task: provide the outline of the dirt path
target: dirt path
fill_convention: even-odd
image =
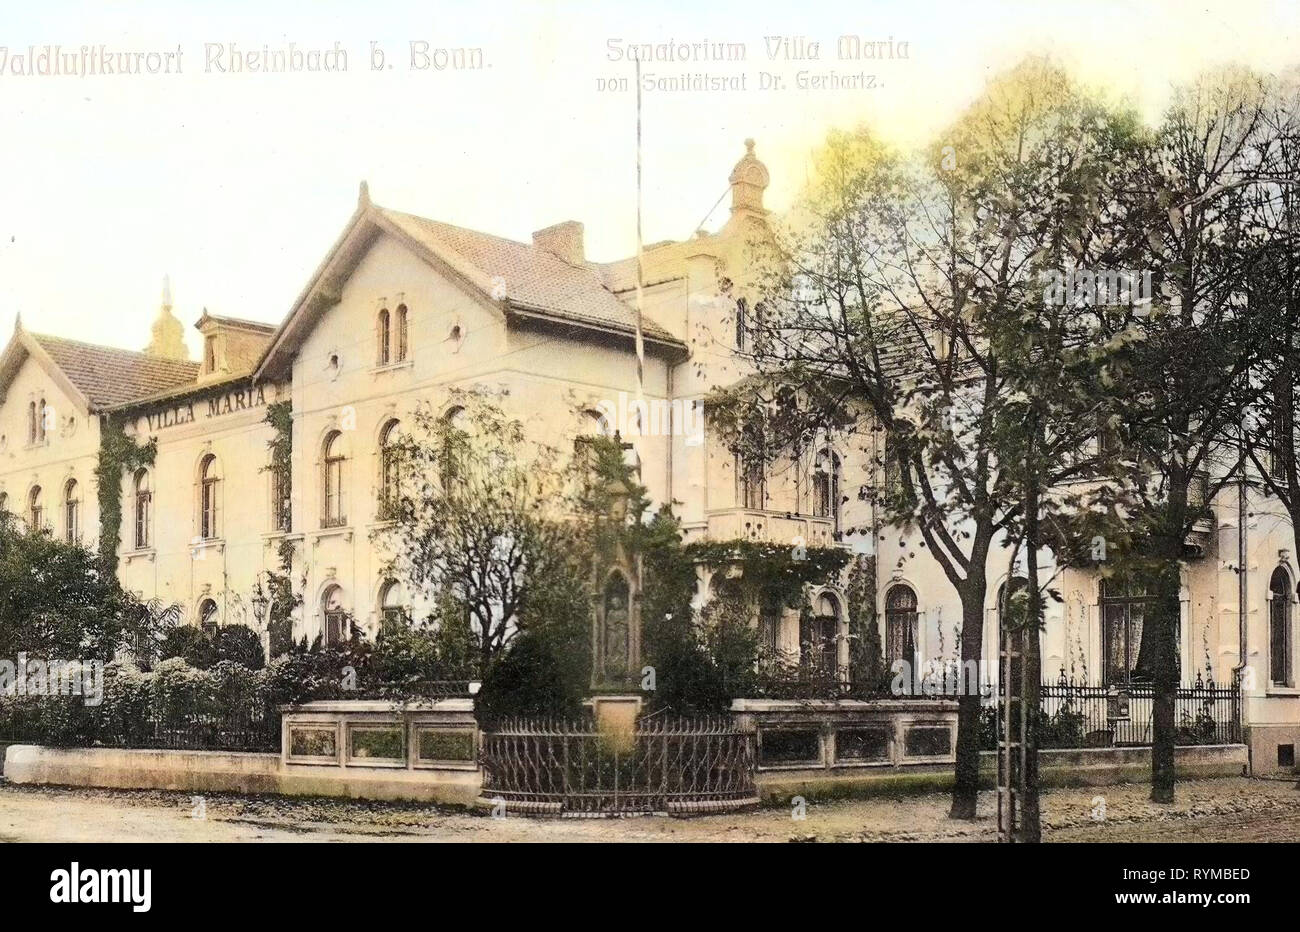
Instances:
[[[589,842],[612,841],[993,841],[996,829],[991,793],[981,797],[980,818],[971,824],[946,819],[947,797],[939,794],[896,799],[846,800],[809,804],[804,820],[794,820],[790,809],[767,809],[754,813],[682,819],[647,817],[616,820],[493,818],[420,806],[349,801],[209,795],[199,808],[189,794],[0,785],[0,840],[9,841],[404,841]],[[1043,799],[1045,835],[1047,841],[1300,841],[1300,790],[1295,783],[1237,778],[1180,783],[1177,804],[1167,809],[1146,802],[1147,788],[1139,785],[1051,791]]]

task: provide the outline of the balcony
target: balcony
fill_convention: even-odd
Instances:
[[[708,513],[704,536],[714,541],[739,540],[790,545],[800,539],[807,547],[830,547],[835,545],[834,521],[830,518],[822,518],[782,512],[736,508],[715,510]]]

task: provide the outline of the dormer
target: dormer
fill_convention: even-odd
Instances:
[[[211,314],[205,309],[195,326],[202,336],[203,344],[198,382],[212,381],[244,375],[250,372],[269,342],[275,330],[274,325]]]

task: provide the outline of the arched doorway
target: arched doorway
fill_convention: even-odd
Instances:
[[[801,618],[800,657],[802,668],[813,676],[819,678],[829,678],[838,676],[839,661],[838,654],[838,638],[841,613],[839,600],[833,593],[823,592],[814,603],[812,616]]]
[[[891,668],[895,662],[902,661],[911,666],[916,663],[918,642],[918,601],[915,591],[907,584],[899,583],[890,587],[886,594],[885,616],[886,620],[886,659]]]

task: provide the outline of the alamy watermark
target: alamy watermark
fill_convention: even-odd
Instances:
[[[1074,269],[1069,271],[1044,272],[1040,277],[1044,284],[1043,300],[1048,305],[1125,306],[1145,307],[1150,305],[1152,298],[1152,276],[1150,271],[1103,269]]]
[[[985,660],[949,661],[931,659],[924,662],[916,669],[907,660],[897,659],[889,666],[892,677],[890,684],[890,693],[896,697],[925,696],[949,696],[976,695],[986,698],[992,695],[993,688]]]
[[[0,694],[8,696],[83,696],[85,706],[99,706],[103,699],[104,675],[102,660],[53,660],[29,659],[25,653],[19,652],[16,663],[6,658],[0,660]]]
[[[627,392],[619,392],[617,401],[602,400],[595,405],[605,430],[610,433],[617,432],[620,437],[653,436],[683,436],[688,447],[702,445],[704,438],[704,405],[698,401],[629,399]]]

